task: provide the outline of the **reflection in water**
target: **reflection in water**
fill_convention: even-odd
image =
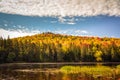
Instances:
[[[70,75],[59,73],[47,73],[43,72],[37,73],[33,73],[29,72],[31,73],[27,72],[28,73],[24,72],[8,72],[7,74],[1,73],[3,74],[5,74],[0,76],[0,80],[4,79],[7,80],[80,80],[79,77],[79,76],[74,75]]]
[[[52,65],[47,64],[6,64],[4,65],[0,65],[0,80],[96,80],[94,79],[93,78],[93,77],[89,75],[89,76],[86,74],[83,75],[82,73],[80,74],[65,74],[58,71],[56,71],[60,69],[59,68],[65,65],[51,64]],[[104,78],[100,78],[102,79],[96,79],[99,80],[114,80],[116,79],[108,78],[110,79]]]
[[[36,73],[32,72],[21,72],[17,71],[19,72],[12,71],[12,72],[7,71],[5,72],[4,70],[4,74],[3,72],[1,73],[0,74],[2,74],[0,77],[0,80],[3,79],[8,80],[6,79],[15,80],[62,80],[62,74],[61,73],[57,73],[45,72],[40,72]]]
[[[3,65],[0,65],[0,80],[62,80],[62,74],[59,72],[54,72],[56,69],[61,67],[63,65],[53,65],[45,64],[47,65],[35,64],[7,64]]]

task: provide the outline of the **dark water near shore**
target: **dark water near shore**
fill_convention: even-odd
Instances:
[[[58,71],[62,66],[68,65],[72,65],[76,66],[75,65],[79,66],[88,65],[96,65],[96,63],[11,63],[7,64],[0,64],[0,80],[94,80],[90,77],[86,78],[82,78],[80,74],[68,74],[70,75],[64,74]],[[114,66],[120,64],[120,63],[98,63],[101,64],[109,66]]]

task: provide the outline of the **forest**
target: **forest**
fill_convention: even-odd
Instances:
[[[105,37],[103,38],[97,37],[79,36],[64,35],[51,33],[52,32],[47,32],[45,33],[37,34],[32,36],[28,36],[15,38],[9,38],[5,39],[1,37],[0,40],[0,63],[17,62],[119,62],[120,60],[120,39],[118,38],[109,38]]]

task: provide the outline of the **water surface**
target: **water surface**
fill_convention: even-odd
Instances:
[[[88,65],[96,65],[96,63],[83,63],[85,64],[81,63],[11,63],[7,64],[0,64],[0,80],[87,80],[85,79],[89,80],[93,80],[93,78],[89,76],[87,77],[82,77],[82,74],[65,74],[60,72],[59,70],[62,66],[71,65],[77,66]],[[116,65],[120,63],[115,63],[112,65]],[[104,64],[104,65],[109,65],[105,63]],[[108,80],[112,80],[114,79],[110,79]],[[104,63],[100,63],[101,64],[102,64]]]

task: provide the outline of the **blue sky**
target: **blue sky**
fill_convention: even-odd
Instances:
[[[50,32],[62,34],[82,36],[90,36],[109,37],[115,37],[120,38],[120,3],[119,5],[120,1],[118,0],[107,0],[107,2],[106,4],[106,0],[100,0],[102,1],[95,0],[91,2],[91,0],[83,0],[85,1],[79,0],[70,0],[72,1],[67,0],[63,0],[59,1],[60,0],[54,0],[52,1],[46,0],[46,2],[42,1],[38,4],[37,0],[36,0],[32,2],[33,6],[29,6],[32,4],[30,4],[30,0],[16,0],[16,2],[13,0],[1,0],[0,3],[0,36],[5,37],[5,38],[9,35],[11,38],[16,37],[30,35],[32,35],[44,32]],[[18,2],[21,1],[22,3]]]
[[[85,17],[77,17],[79,16],[73,17],[67,17],[63,18],[64,20],[65,21],[60,21],[60,19],[56,17],[48,17],[28,16],[14,15],[10,14],[0,13],[0,29],[2,29],[10,31],[19,31],[31,33],[34,33],[49,32],[47,31],[51,32],[63,34],[74,35],[91,36],[95,36],[106,37],[104,36],[111,37],[120,37],[120,17],[110,16],[101,16]]]

